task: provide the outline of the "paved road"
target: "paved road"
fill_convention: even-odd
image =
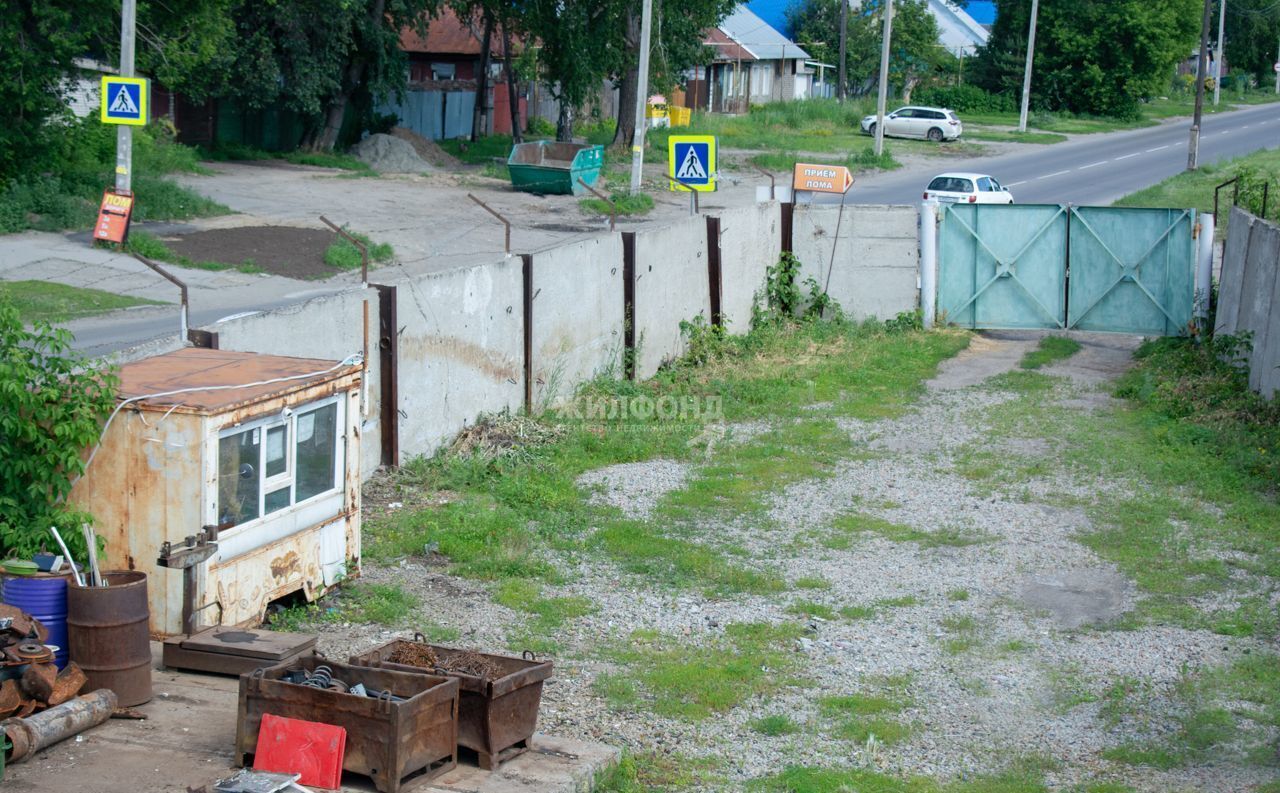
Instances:
[[[1007,155],[939,163],[937,171],[975,171],[991,174],[1009,188],[1019,203],[1068,203],[1106,205],[1130,193],[1186,170],[1190,119],[1178,119],[1153,127],[1123,132],[1081,136],[1071,141]],[[1280,103],[1204,116],[1200,148],[1200,163],[1242,155],[1256,150],[1280,146]],[[848,199],[860,203],[913,203],[919,201],[931,174],[911,173],[887,173],[860,179]]]

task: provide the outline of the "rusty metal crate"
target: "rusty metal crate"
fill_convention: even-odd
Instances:
[[[349,659],[351,664],[398,671],[447,675],[460,683],[458,744],[477,752],[479,767],[489,769],[529,748],[529,741],[535,730],[544,681],[552,675],[552,662],[533,660],[531,652],[525,658],[479,653],[501,670],[501,676],[491,680],[438,668],[429,670],[386,660],[402,645],[426,644],[442,659],[467,651],[428,643],[420,633],[413,640],[395,639]]]
[[[242,767],[251,766],[263,713],[341,726],[347,731],[343,770],[369,776],[381,793],[398,793],[408,782],[437,775],[456,767],[459,681],[452,678],[338,663],[313,655],[244,674],[240,677],[236,764]],[[319,665],[329,666],[336,678],[350,685],[360,684],[379,691],[388,691],[405,701],[363,697],[295,684],[282,679],[289,670],[301,668],[312,671]]]

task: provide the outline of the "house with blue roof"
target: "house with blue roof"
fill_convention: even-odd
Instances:
[[[813,74],[807,63],[811,57],[804,49],[749,9],[746,4],[741,4],[716,27],[705,33],[704,43],[715,55],[708,66],[691,70],[686,91],[686,103],[691,107],[723,113],[746,113],[752,104],[806,98],[810,96]]]

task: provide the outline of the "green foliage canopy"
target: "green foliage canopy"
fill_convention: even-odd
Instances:
[[[40,322],[31,330],[24,327],[17,308],[6,300],[0,303],[0,460],[4,460],[0,483],[0,552],[26,556],[50,546],[49,526],[71,529],[90,518],[74,510],[65,502],[75,480],[85,469],[84,450],[97,442],[102,425],[115,403],[117,380],[111,371],[98,369],[70,349],[71,333]],[[64,537],[75,546],[79,531],[63,531]]]

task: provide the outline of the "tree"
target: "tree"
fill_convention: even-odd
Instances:
[[[1274,81],[1273,63],[1280,59],[1277,46],[1280,41],[1280,6],[1273,0],[1229,0],[1227,7],[1225,46],[1225,56],[1231,75],[1236,76],[1250,73],[1264,86]]]
[[[689,67],[709,61],[712,53],[703,43],[706,31],[720,23],[737,5],[736,0],[654,0],[649,86],[653,93],[665,93],[678,86]],[[619,88],[617,120],[613,144],[629,146],[634,138],[637,122],[635,113],[640,45],[640,0],[631,0],[625,4],[625,21],[622,27],[622,58],[610,74]]]
[[[557,141],[571,141],[573,134],[573,114],[597,88],[619,58],[618,32],[622,0],[527,0],[516,3],[525,32],[538,45],[537,58],[538,69],[560,107],[560,115],[557,124]]]
[[[939,43],[939,28],[925,0],[895,0],[890,60],[890,82],[904,101],[909,101],[911,92],[920,82],[936,72],[947,70],[953,58]],[[850,14],[847,33],[846,64],[852,93],[864,93],[878,82],[880,52],[883,33],[881,0],[867,0]],[[802,0],[788,8],[787,18],[796,40],[815,58],[826,63],[839,63],[840,0]]]
[[[91,519],[65,503],[76,478],[85,471],[85,449],[97,443],[103,422],[114,407],[117,381],[113,373],[96,367],[69,349],[71,333],[40,322],[30,331],[24,327],[18,309],[8,300],[0,300],[0,459],[4,460],[4,476],[0,477],[0,552],[28,556],[49,543],[49,527],[72,528]],[[68,542],[83,548],[78,531],[63,532]]]
[[[1141,101],[1167,89],[1175,64],[1186,58],[1196,46],[1202,0],[1044,0],[1040,5],[1031,100],[1035,108],[1130,118],[1137,116]],[[1025,51],[1030,4],[1024,0],[997,0],[997,19],[987,46],[979,52],[974,76],[981,86],[992,92],[1019,92]]]

